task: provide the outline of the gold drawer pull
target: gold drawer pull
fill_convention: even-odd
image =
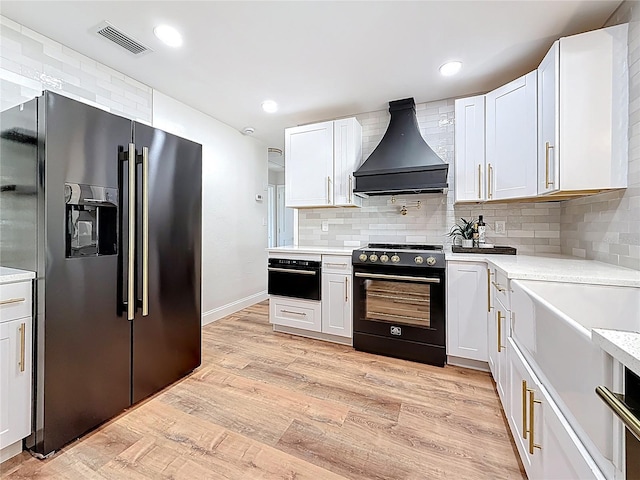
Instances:
[[[535,391],[532,389],[526,389],[529,393],[529,431],[528,429],[529,437],[529,452],[532,456],[534,453],[534,448],[541,449],[541,445],[535,443],[534,437],[535,437],[534,429],[535,427],[535,413],[534,404],[539,404],[543,403],[539,400],[535,400]]]
[[[20,297],[18,298],[12,298],[0,301],[0,305],[6,305],[10,304],[19,303],[26,301],[26,298]]]
[[[526,440],[528,431],[527,427],[527,414],[526,397],[528,389],[526,380],[522,380],[522,437]]]

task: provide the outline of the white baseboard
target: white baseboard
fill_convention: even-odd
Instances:
[[[488,372],[490,371],[488,362],[480,361],[453,356],[447,356],[447,364],[452,365]]]
[[[265,290],[222,306],[205,312],[202,316],[202,324],[203,326],[220,319],[226,316],[265,300],[269,298],[267,291]]]
[[[9,459],[21,453],[23,449],[22,448],[22,439],[0,450],[0,463],[4,462]]]

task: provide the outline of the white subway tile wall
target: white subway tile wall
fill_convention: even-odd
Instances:
[[[519,253],[532,254],[560,253],[560,227],[561,207],[559,202],[476,205],[454,206],[453,180],[454,170],[454,99],[417,104],[416,111],[420,131],[427,142],[444,161],[450,164],[448,179],[450,187],[448,194],[398,195],[393,204],[389,196],[365,198],[362,208],[299,209],[299,243],[303,245],[342,246],[347,242],[383,242],[451,244],[452,239],[446,235],[454,223],[462,218],[469,219],[483,215],[488,226],[487,241],[500,245],[509,245],[517,248]],[[356,115],[363,128],[363,158],[367,158],[378,144],[387,128],[390,117],[386,110]],[[492,229],[496,221],[506,221],[506,234],[497,236]],[[321,223],[326,220],[329,224],[329,232],[321,232]],[[400,212],[403,205],[407,207],[407,214],[403,216]]]
[[[610,19],[606,26],[629,22],[628,47],[629,87],[629,150],[628,188],[625,190],[597,195],[563,202],[561,218],[561,245],[563,253],[640,270],[640,3],[627,1],[622,4]]]
[[[46,89],[128,118],[150,124],[152,120],[152,88],[145,85],[113,69],[62,45],[5,17],[0,16],[0,109],[4,110],[33,98]]]

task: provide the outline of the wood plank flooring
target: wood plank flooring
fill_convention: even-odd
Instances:
[[[190,376],[41,462],[24,453],[0,465],[2,479],[272,479],[320,480],[345,479],[525,479],[492,382],[488,374],[455,367],[440,368],[357,352],[353,348],[273,332],[268,322],[268,307],[265,301],[203,328],[203,364]]]

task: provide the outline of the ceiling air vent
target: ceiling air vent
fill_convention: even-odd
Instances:
[[[95,32],[99,35],[116,44],[137,56],[151,51],[152,50],[129,35],[126,34],[108,22],[103,22],[95,28]]]

